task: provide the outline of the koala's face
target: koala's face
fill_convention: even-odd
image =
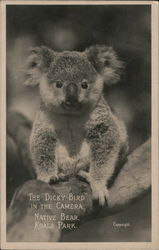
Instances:
[[[108,84],[116,82],[119,78],[119,70],[123,64],[116,58],[114,51],[110,48],[103,46],[94,46],[82,53],[78,52],[68,52],[56,53],[45,47],[36,48],[32,53],[28,61],[28,69],[27,74],[29,77],[26,84],[33,84],[31,85],[39,84],[41,98],[45,106],[53,112],[61,114],[80,115],[86,112],[91,112],[97,104],[102,94],[103,86],[104,82],[107,82]]]
[[[40,89],[41,97],[46,106],[49,106],[53,112],[79,115],[85,112],[90,112],[94,107],[98,101],[100,97],[102,91],[103,83],[102,78],[100,78],[93,66],[88,60],[82,53],[72,52],[63,52],[65,53],[60,53],[55,56],[54,60],[51,64],[49,70],[42,78],[40,82]]]

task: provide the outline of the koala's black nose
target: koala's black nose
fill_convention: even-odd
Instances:
[[[70,107],[75,107],[79,104],[78,99],[78,87],[74,84],[73,83],[69,84],[66,88],[66,99],[65,104]]]

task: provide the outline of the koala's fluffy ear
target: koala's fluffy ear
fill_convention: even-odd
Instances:
[[[30,49],[30,53],[26,62],[25,69],[25,77],[26,79],[24,83],[26,85],[35,86],[39,84],[42,74],[48,71],[50,65],[54,58],[54,51],[46,47],[40,46],[42,47],[37,47]]]
[[[116,54],[112,47],[108,47],[104,45],[94,45],[96,46],[92,46],[85,51],[86,55],[88,59],[92,64],[96,70],[103,78],[104,82],[106,85],[110,85],[115,83],[120,79],[120,75],[123,68],[123,62],[118,59]]]

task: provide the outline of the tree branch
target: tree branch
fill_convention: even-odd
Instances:
[[[16,190],[8,210],[7,219],[7,241],[13,241],[34,242],[38,241],[48,242],[59,241],[62,234],[68,232],[77,228],[80,224],[92,219],[109,216],[110,214],[118,212],[125,208],[133,202],[143,197],[150,189],[151,182],[150,155],[150,150],[151,144],[149,140],[142,145],[129,155],[127,162],[123,166],[115,181],[109,191],[110,195],[104,207],[100,207],[97,202],[93,201],[90,187],[87,183],[77,179],[75,177],[66,182],[62,182],[54,185],[50,185],[37,180],[30,180],[26,182]],[[52,220],[51,219],[51,228],[43,227],[40,229],[36,229],[37,218],[34,213],[44,216],[40,220],[43,225],[50,222],[42,219],[45,216],[51,216]],[[56,197],[54,198],[65,196],[64,200],[58,204],[64,204],[65,208],[61,205],[57,206],[58,200],[46,200],[46,194],[50,197]],[[40,195],[40,200],[35,199],[31,201],[29,194],[33,193],[35,195]],[[43,203],[48,209],[42,209],[41,204]],[[70,200],[70,194],[74,194],[74,199]],[[68,224],[72,225],[72,228],[66,228]],[[31,208],[32,203],[36,209]],[[56,220],[53,220],[53,216],[56,216]],[[61,220],[65,224],[60,224]],[[71,216],[75,214],[75,218]],[[64,214],[65,218],[61,216]],[[66,224],[65,228],[62,227]],[[82,200],[77,200],[78,198]]]

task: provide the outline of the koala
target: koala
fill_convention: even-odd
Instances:
[[[104,45],[94,45],[82,52],[72,51],[56,52],[44,46],[34,48],[31,50],[26,63],[26,79],[25,84],[32,86],[39,85],[39,89],[41,102],[34,121],[30,139],[30,152],[37,179],[49,183],[67,179],[73,176],[79,176],[85,179],[90,185],[94,199],[98,199],[100,205],[104,205],[108,195],[108,182],[114,172],[116,164],[122,152],[127,153],[127,135],[125,125],[112,112],[107,102],[103,92],[104,85],[110,85],[118,82],[123,65],[112,48]]]

